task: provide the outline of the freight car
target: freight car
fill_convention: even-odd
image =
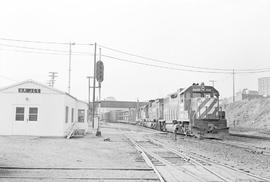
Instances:
[[[176,92],[168,95],[167,97],[149,101],[148,104],[140,108],[138,113],[140,123],[144,126],[159,130],[173,132],[176,125],[180,127],[179,134],[192,135],[199,137],[212,138],[223,138],[228,132],[227,121],[225,117],[225,113],[219,105],[219,93],[214,87],[210,86],[205,86],[203,82],[202,84],[194,84],[189,87],[185,89],[180,89]]]

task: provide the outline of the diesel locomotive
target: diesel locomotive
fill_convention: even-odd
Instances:
[[[180,134],[189,135],[198,137],[211,138],[215,138],[222,139],[228,132],[227,121],[225,117],[225,113],[219,105],[219,92],[213,87],[204,85],[204,83],[198,84],[194,84],[184,89],[181,88],[174,93],[170,94],[164,98],[154,99],[156,100],[151,100],[144,106],[139,108],[138,119],[137,117],[139,123],[144,126],[162,131],[174,132],[176,125],[178,128],[177,132]]]

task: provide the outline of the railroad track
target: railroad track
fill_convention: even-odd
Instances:
[[[196,143],[202,143],[202,142],[206,143],[215,144],[220,143],[218,144],[226,145],[232,147],[244,149],[246,151],[251,152],[249,153],[260,154],[270,156],[270,148],[262,147],[260,147],[248,144],[243,142],[223,140],[224,141],[217,140],[211,141],[213,140],[204,139],[206,140],[199,140],[201,141],[193,140],[189,140]]]
[[[109,182],[128,181],[134,182],[141,181],[160,181],[154,174],[153,169],[149,168],[47,168],[33,167],[29,168],[23,167],[12,167],[0,166],[0,181],[46,181],[62,181],[60,182],[67,181],[111,181]]]
[[[206,159],[198,157],[194,155],[189,155],[182,151],[178,149],[172,148],[168,144],[162,143],[153,138],[149,137],[135,136],[128,135],[127,137],[136,148],[140,152],[147,163],[154,170],[161,181],[175,182],[182,181],[198,181],[202,182],[207,181],[223,182],[246,181],[270,181],[270,179],[267,179],[238,170],[225,165],[222,165]]]
[[[245,149],[246,151],[257,154],[261,154],[265,155],[270,156],[270,148],[262,147],[260,147],[252,145],[246,144],[242,142],[237,142],[223,141],[215,140],[214,142],[206,141],[207,140],[206,138],[205,142],[212,143],[219,143],[229,146]],[[194,140],[191,142],[199,142]],[[161,132],[159,133],[163,133],[165,132]],[[179,134],[177,135],[181,135],[183,134]],[[148,127],[147,129],[149,129]],[[152,130],[154,130],[153,128]]]
[[[242,148],[252,153],[261,154],[270,156],[270,149],[265,147],[260,147],[252,145],[251,145],[241,142],[224,141],[216,141],[219,143],[226,145],[235,147],[240,148]]]

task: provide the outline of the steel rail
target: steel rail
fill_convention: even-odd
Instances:
[[[270,151],[265,149],[264,148],[252,145],[245,144],[241,143],[232,142],[228,141],[218,141],[218,143],[230,146],[239,148],[248,149],[248,150],[253,151],[257,153],[258,152],[262,152],[261,154],[269,156],[270,155]],[[257,151],[258,150],[260,151]]]
[[[126,135],[125,134],[126,138],[128,138],[130,142],[131,140],[131,142],[140,153],[144,159],[148,166],[149,166],[154,170],[158,177],[161,182],[166,182],[165,180],[157,169],[149,158],[141,147],[142,146],[140,146],[130,137]]]
[[[107,180],[127,181],[139,181],[143,180],[148,181],[150,180],[155,181],[160,180],[156,178],[124,178],[110,177],[106,178],[102,177],[101,178],[97,177],[62,177],[54,177],[36,176],[0,176],[0,179],[43,179],[60,180],[88,180],[86,181],[93,180],[100,180],[104,181]]]
[[[156,154],[152,152],[151,152],[144,147],[140,147],[143,148],[144,151],[159,161],[168,166],[171,166],[176,168],[180,170],[184,173],[194,178],[199,181],[203,182],[207,180],[204,180],[199,176],[188,170],[184,170],[178,167],[178,166],[171,163],[161,157]]]
[[[72,170],[76,171],[77,170],[84,170],[89,171],[94,170],[99,171],[97,170],[103,171],[101,170],[108,171],[106,170],[113,171],[153,171],[153,169],[151,168],[98,168],[92,167],[94,168],[84,167],[69,168],[57,167],[26,167],[12,166],[14,167],[8,166],[0,166],[0,171],[1,169],[12,170],[60,170],[68,170],[66,171]]]
[[[196,156],[192,155],[191,157],[190,154],[188,154],[180,153],[180,152],[176,150],[171,148],[168,146],[165,144],[152,138],[153,139],[149,139],[153,142],[157,143],[163,146],[165,146],[166,145],[167,149],[169,150],[176,151],[178,154],[186,156],[197,163],[199,163],[201,165],[200,163],[196,161],[197,160],[195,159],[203,161],[201,160],[203,160],[209,163],[210,163],[222,166],[230,169],[241,173],[252,177],[261,180],[268,182],[270,182],[270,179],[255,175],[256,174],[247,173],[238,169],[222,164],[219,163],[214,161],[209,160]],[[183,152],[179,147],[176,147],[179,149]],[[205,165],[204,167],[206,168]]]
[[[227,179],[216,173],[203,165],[190,157],[181,153],[178,151],[167,146],[167,144],[166,147],[164,147],[165,145],[165,144],[162,143],[154,139],[147,138],[150,140],[154,143],[156,143],[162,146],[163,146],[163,147],[177,155],[183,158],[187,158],[188,159],[197,165],[201,166],[203,168],[212,174],[219,178],[223,181],[225,182],[229,182],[231,181]]]
[[[196,157],[194,155],[191,157],[199,159],[200,160],[208,161],[210,163],[214,163],[214,164],[222,166],[230,169],[244,174],[258,179],[262,180],[266,182],[270,182],[270,179],[268,178],[263,177],[250,173],[248,173],[244,171],[240,170],[236,168],[234,168],[230,166],[226,165],[213,161],[209,160],[196,156]]]
[[[190,171],[186,169],[184,170],[180,168],[176,165],[169,162],[165,159],[164,159],[156,154],[148,150],[144,147],[143,147],[139,144],[133,140],[134,143],[141,148],[141,150],[145,151],[148,154],[159,161],[168,166],[172,166],[170,167],[173,168],[175,167],[175,169],[179,170],[184,173],[192,177],[198,181],[208,181],[204,179],[203,179],[197,175]],[[225,182],[231,182],[231,180],[228,180],[214,172],[208,169],[204,166],[196,161],[193,164],[195,163],[196,165],[201,167],[212,174],[213,175],[218,178]],[[163,147],[163,148],[177,155],[182,158],[188,159],[192,161],[193,160],[188,157],[184,156],[180,156],[177,152],[170,150],[166,147]],[[157,142],[152,142],[155,143]],[[160,145],[163,146],[165,145]]]
[[[268,156],[270,155],[270,151],[265,149],[262,147],[240,143],[227,141],[217,141],[213,142],[215,141],[206,140],[202,141],[190,140],[191,142],[196,143],[203,143],[201,142],[212,144],[217,144],[217,143],[233,147],[238,148],[240,148],[248,150],[251,152],[253,151],[257,153],[258,152],[257,150],[258,148],[259,152],[263,152],[260,154]]]

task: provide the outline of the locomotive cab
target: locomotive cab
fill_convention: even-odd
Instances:
[[[214,87],[210,86],[206,86],[203,84],[200,85],[196,84],[191,86],[190,93],[191,97],[190,98],[190,106],[189,111],[190,123],[191,121],[190,127],[192,131],[195,135],[203,136],[207,138],[222,138],[228,132],[227,121],[225,117],[225,113],[219,106],[219,93]],[[216,134],[222,134],[220,136]],[[209,135],[214,134],[216,135]]]

